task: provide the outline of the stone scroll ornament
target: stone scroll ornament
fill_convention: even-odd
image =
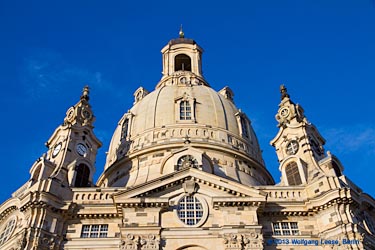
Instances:
[[[129,249],[139,250],[137,249],[146,250],[151,250],[160,249],[160,237],[152,234],[146,235],[139,235],[128,234],[125,239],[121,240],[120,247],[120,249]]]

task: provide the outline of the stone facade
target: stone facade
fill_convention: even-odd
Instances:
[[[152,249],[181,250],[216,249],[220,250],[265,249],[375,249],[375,200],[364,193],[343,174],[343,167],[338,159],[323,148],[325,141],[315,126],[309,123],[301,106],[293,103],[284,85],[280,87],[281,101],[276,117],[280,131],[270,143],[275,148],[280,164],[281,182],[276,184],[264,164],[258,142],[248,117],[234,105],[234,93],[228,86],[217,92],[213,90],[203,76],[201,61],[203,51],[194,40],[186,39],[181,30],[179,39],[173,39],[162,49],[163,59],[163,76],[152,93],[141,87],[134,92],[134,105],[120,120],[112,138],[103,172],[95,185],[93,181],[96,154],[101,142],[94,136],[93,127],[94,117],[89,101],[89,88],[85,87],[79,102],[68,110],[63,124],[58,127],[47,143],[48,151],[35,162],[30,171],[30,179],[0,206],[0,248],[5,250],[16,249]]]

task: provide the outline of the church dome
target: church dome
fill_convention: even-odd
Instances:
[[[141,87],[136,90],[134,94],[135,101],[133,106],[120,120],[111,140],[104,172],[98,180],[98,186],[122,186],[129,187],[176,172],[183,168],[194,167],[218,176],[250,185],[260,185],[273,184],[273,179],[265,167],[258,142],[250,121],[246,115],[233,104],[233,93],[229,87],[225,87],[218,92],[212,89],[203,77],[201,67],[201,57],[203,50],[192,40],[181,37],[170,41],[162,50],[163,58],[163,75],[155,90],[150,92]]]

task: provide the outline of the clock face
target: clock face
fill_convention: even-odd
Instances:
[[[62,143],[60,141],[59,143],[55,145],[52,153],[52,157],[56,157],[60,151],[62,147]]]
[[[76,145],[76,151],[80,156],[84,156],[86,154],[87,150],[87,148],[84,144],[80,143]]]
[[[88,119],[92,118],[91,117],[91,114],[88,110],[84,109],[83,108],[82,113],[83,118]]]
[[[286,153],[289,155],[293,155],[297,153],[299,148],[299,145],[297,141],[295,140],[290,141],[287,145],[286,149]]]
[[[285,118],[286,117],[289,115],[289,109],[287,108],[282,108],[280,111],[280,115]]]

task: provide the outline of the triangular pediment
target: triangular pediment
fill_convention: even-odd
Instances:
[[[192,181],[200,186],[198,192],[207,191],[213,200],[228,201],[232,201],[236,200],[241,201],[245,200],[251,202],[249,201],[265,202],[266,198],[266,193],[252,187],[211,174],[194,168],[188,168],[161,177],[156,179],[119,192],[113,196],[115,203],[122,203],[135,202],[138,200],[154,202],[168,202],[168,193],[178,192],[182,192],[183,184]]]

